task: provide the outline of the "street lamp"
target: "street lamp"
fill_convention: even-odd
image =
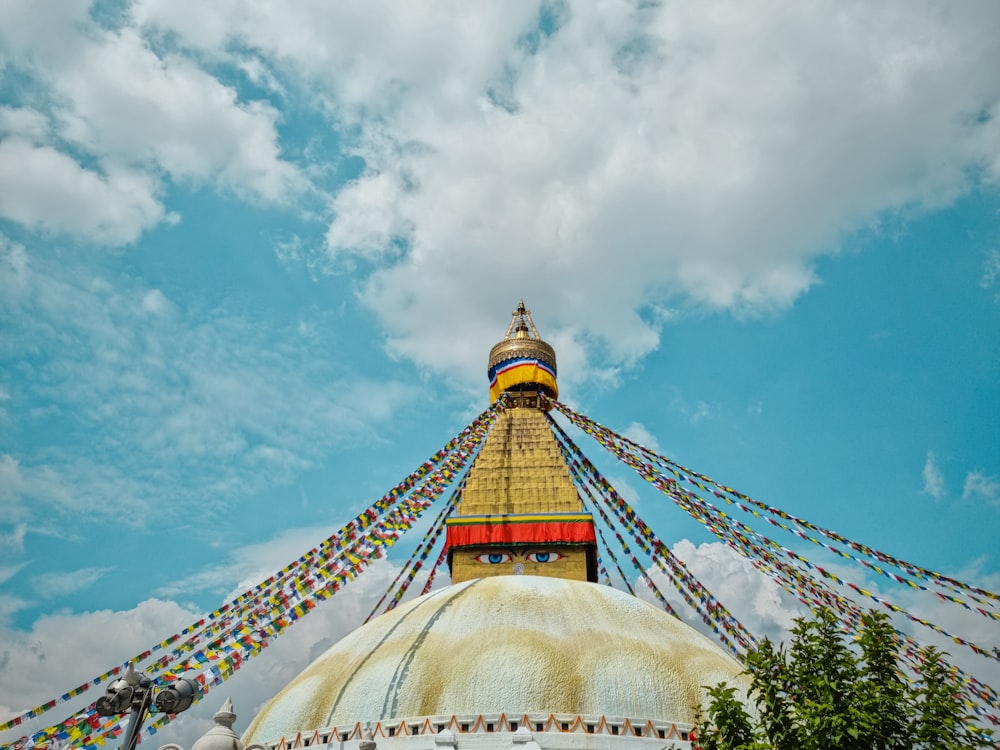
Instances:
[[[163,713],[174,714],[182,712],[191,706],[198,694],[198,685],[195,681],[190,679],[181,678],[156,694],[154,704],[158,711]]]
[[[188,708],[198,696],[199,686],[193,679],[180,678],[167,687],[160,689],[154,697],[154,683],[146,674],[135,672],[134,665],[130,664],[123,677],[112,681],[106,688],[106,693],[96,700],[95,707],[98,714],[107,717],[131,712],[130,718],[122,750],[134,750],[142,724],[152,704],[163,713],[178,713]]]

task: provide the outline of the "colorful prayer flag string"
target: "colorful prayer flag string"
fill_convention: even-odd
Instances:
[[[493,405],[397,486],[331,537],[275,574],[199,621],[127,663],[142,661],[158,648],[165,648],[190,632],[196,634],[154,664],[160,670],[191,651],[182,664],[156,675],[156,682],[169,682],[185,671],[196,670],[203,692],[231,676],[243,662],[261,652],[269,640],[314,609],[317,602],[326,599],[356,577],[373,557],[378,557],[404,533],[454,479],[476,451],[495,420],[501,405]],[[122,730],[117,724],[98,722],[93,704],[56,725],[36,732],[30,739],[34,746],[50,744],[53,738],[68,740],[71,746],[102,743]],[[17,726],[123,671],[127,662],[43,705],[1,724],[0,730]],[[146,732],[152,734],[173,717],[161,715],[148,726]],[[222,632],[202,647],[205,636]],[[252,622],[256,630],[251,632],[245,622]],[[13,747],[13,742],[0,747]]]
[[[702,523],[718,537],[809,606],[826,606],[843,613],[846,628],[860,616],[860,609],[848,599],[833,592],[823,581],[828,581],[851,590],[854,594],[864,597],[985,657],[998,659],[997,653],[946,631],[928,620],[918,617],[871,591],[841,578],[833,572],[814,563],[732,518],[694,493],[681,486],[681,481],[721,498],[773,526],[785,529],[800,538],[835,552],[842,558],[854,560],[886,576],[886,571],[870,564],[774,519],[774,514],[830,539],[841,541],[853,550],[869,555],[886,564],[900,564],[910,576],[927,578],[937,584],[966,592],[970,599],[995,598],[992,593],[939,575],[858,544],[770,507],[676,464],[578,414],[556,401],[546,400],[547,405],[554,408],[687,512]],[[979,701],[997,710],[996,692],[987,685],[956,669],[973,703]],[[940,592],[932,592],[940,599],[974,609],[959,598]],[[895,574],[888,574],[895,581],[926,590],[924,586]],[[898,631],[898,636],[911,652],[918,647],[910,637]],[[995,722],[996,716],[977,703],[976,713]],[[975,607],[979,614],[996,619],[991,612]],[[739,500],[745,501],[766,512],[762,515]],[[671,477],[664,476],[656,466],[662,467]]]
[[[654,562],[665,573],[688,604],[735,655],[740,656],[740,646],[746,651],[754,647],[755,639],[742,625],[685,567],[656,536],[586,457],[558,424],[547,414],[548,421],[560,444],[568,448],[572,455],[565,454],[571,469],[582,469],[588,476],[588,482],[599,489],[609,507],[645,551],[650,551]],[[730,636],[739,643],[739,647],[730,641]]]

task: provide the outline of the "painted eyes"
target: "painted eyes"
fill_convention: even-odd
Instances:
[[[511,554],[506,552],[494,552],[492,553],[484,553],[475,557],[474,560],[480,563],[492,565],[500,564],[510,562],[512,558]]]
[[[513,554],[509,552],[492,552],[478,554],[472,559],[480,564],[495,565],[512,562],[513,558]],[[524,558],[527,562],[542,564],[551,563],[561,559],[565,556],[557,551],[533,551],[526,554]]]
[[[553,551],[538,551],[536,552],[530,552],[525,556],[527,561],[541,564],[554,562],[565,557],[561,553]]]

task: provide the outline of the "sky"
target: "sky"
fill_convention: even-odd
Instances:
[[[561,399],[598,422],[746,494],[886,552],[995,591],[1000,584],[1000,178],[1000,6],[993,2],[852,1],[479,2],[243,3],[227,0],[55,0],[43,15],[31,0],[0,1],[0,719],[45,701],[171,633],[313,546],[388,490],[488,406],[487,356],[522,297],[558,358]],[[794,611],[701,529],[622,466],[605,470],[653,527],[749,622],[767,631],[788,623]],[[400,562],[388,561],[261,657],[254,685],[232,680],[239,730],[257,706],[370,609]],[[203,732],[222,698],[179,722],[185,743]],[[988,624],[976,637],[997,645],[1000,632]]]

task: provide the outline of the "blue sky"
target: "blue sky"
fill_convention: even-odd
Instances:
[[[114,646],[89,647],[67,635],[120,621],[143,646],[311,546],[406,475],[487,405],[486,357],[522,296],[559,357],[561,394],[574,408],[732,487],[882,550],[996,590],[1000,581],[1000,130],[1000,11],[994,3],[705,3],[357,4],[330,10],[324,3],[256,4],[178,0],[60,1],[44,19],[28,0],[0,7],[0,640],[8,673],[32,671],[41,701],[71,684],[53,667],[60,649],[90,650],[82,679],[121,658]],[[607,469],[668,541],[704,544],[711,538],[621,469]],[[18,686],[0,678],[0,711],[24,708]]]

